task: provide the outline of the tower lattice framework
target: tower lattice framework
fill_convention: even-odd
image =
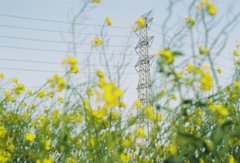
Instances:
[[[135,49],[139,56],[139,58],[135,66],[136,69],[139,74],[139,79],[137,88],[138,92],[138,97],[141,102],[143,107],[148,106],[146,105],[151,105],[152,99],[152,83],[150,69],[152,62],[153,58],[154,57],[149,55],[149,48],[151,45],[153,40],[153,36],[148,36],[148,31],[151,25],[153,18],[151,17],[152,11],[151,11],[141,16],[144,20],[144,27],[139,29],[137,29],[136,33],[137,37],[138,35],[139,41]]]

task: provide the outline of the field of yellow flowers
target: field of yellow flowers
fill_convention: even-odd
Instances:
[[[86,88],[86,83],[74,83],[74,77],[79,74],[78,61],[72,56],[66,57],[62,63],[66,68],[66,73],[62,76],[55,74],[40,88],[36,90],[27,89],[17,78],[7,79],[4,74],[0,72],[0,163],[15,162],[27,162],[46,163],[61,162],[65,163],[92,162],[100,163],[127,162],[153,163],[158,162],[175,163],[212,163],[234,163],[240,162],[240,45],[236,45],[232,53],[234,60],[235,73],[229,85],[223,87],[219,84],[217,75],[222,73],[222,69],[215,67],[212,60],[213,54],[209,43],[202,45],[192,44],[194,51],[194,57],[193,62],[189,61],[180,67],[176,66],[175,62],[181,54],[172,47],[164,47],[156,53],[158,72],[171,88],[164,90],[159,89],[157,94],[153,98],[152,105],[143,106],[137,98],[134,103],[129,106],[123,102],[124,92],[119,85],[112,81],[100,70],[96,70],[96,79],[91,87]],[[213,19],[217,12],[215,4],[207,0],[201,0],[200,2],[194,1],[196,16],[187,16],[184,21],[186,30],[191,33],[197,25],[205,27],[207,18]],[[143,28],[145,24],[143,17],[136,20],[136,28]],[[94,44],[101,46],[102,41],[97,37],[92,40]],[[112,21],[108,16],[105,21],[111,27]],[[92,0],[91,3],[100,3],[100,0]],[[205,30],[204,38],[210,32]],[[188,97],[185,92],[190,92]],[[173,106],[172,102],[178,103]]]

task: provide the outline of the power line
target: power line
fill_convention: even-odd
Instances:
[[[53,70],[48,70],[32,69],[17,68],[1,67],[0,68],[0,69],[4,70],[15,71],[21,71],[32,72],[47,73],[66,73],[65,71]],[[136,73],[130,72],[125,72],[127,73],[123,73],[123,75],[126,74],[137,75]],[[97,73],[95,72],[91,72],[81,71],[79,72],[88,73]],[[116,72],[112,73],[110,74],[119,74]]]
[[[10,46],[0,45],[1,48],[15,49],[24,50],[40,51],[47,52],[56,52],[68,54],[72,52],[70,51],[59,50],[53,49],[46,49],[34,48],[24,47]],[[96,52],[77,52],[80,54],[99,54],[99,51],[98,53]],[[113,55],[111,56],[118,55],[125,55],[122,53],[104,53],[107,55]],[[129,54],[133,56],[135,55]]]
[[[23,40],[31,41],[44,42],[53,43],[68,44],[73,44],[73,42],[60,41],[54,40],[39,39],[35,38],[18,37],[13,36],[0,35],[0,38],[6,38],[10,39]],[[115,45],[106,45],[106,47],[131,47],[131,46]],[[85,45],[90,46],[94,44],[82,43],[75,43],[78,45]]]
[[[43,42],[53,43],[62,44],[75,44],[72,42],[62,41],[54,40],[40,39],[34,38],[18,37],[12,36],[0,35],[0,38],[14,39],[17,40],[24,40],[28,41]],[[109,44],[111,45],[105,45],[106,48],[107,47],[113,47],[118,48],[116,47],[122,48],[122,47],[126,48],[124,47],[131,48],[135,48],[135,47],[127,45],[128,46],[120,45],[113,45]],[[75,43],[78,45],[92,46],[94,44],[84,43]],[[103,46],[104,46],[104,45],[100,45]]]
[[[63,21],[57,20],[47,19],[41,18],[37,18],[22,16],[11,15],[5,14],[0,14],[1,17],[7,17],[11,18],[22,19],[34,21],[40,21],[53,23],[68,24],[72,24],[72,22]],[[75,25],[91,26],[94,27],[102,27],[103,25],[92,24],[86,23],[75,23]],[[117,26],[111,25],[113,26],[109,26],[109,28],[122,29],[131,29],[130,27],[126,26]],[[153,30],[149,30],[158,34],[161,34],[158,32]]]
[[[53,52],[59,52],[70,53],[70,52],[59,50],[46,49],[30,48],[22,47],[8,46],[4,46],[0,45],[0,47],[5,48],[15,49],[26,50],[40,51]],[[58,64],[60,63],[52,62],[41,61],[25,60],[18,60],[14,59],[0,58],[0,60],[10,61],[23,62],[41,63],[50,64]],[[100,53],[92,52],[80,52],[78,53],[85,54],[98,54]],[[218,56],[230,61],[233,61],[233,59],[223,56],[219,55],[221,56]],[[113,54],[107,53],[107,55],[124,55],[120,53],[114,53],[116,54],[112,53]],[[114,67],[114,65],[109,65],[112,66]],[[134,56],[136,55],[131,55]],[[102,65],[97,65],[100,66]]]
[[[64,71],[52,70],[44,70],[34,69],[30,69],[16,68],[1,67],[0,68],[0,69],[4,70],[17,71],[25,71],[36,72],[40,72],[47,73],[45,72],[50,73],[66,73]]]
[[[62,41],[54,40],[40,39],[34,38],[18,37],[12,36],[0,35],[0,38],[14,39],[17,40],[24,40],[28,41],[43,42],[53,43],[62,44],[75,44],[72,42]],[[128,46],[118,45],[113,45],[109,44],[111,45],[105,45],[106,48],[107,47],[124,48],[122,47],[127,48],[125,47],[129,48],[135,48],[135,47],[127,45]],[[84,43],[76,43],[77,45],[84,46],[91,46],[94,44]],[[32,49],[32,50],[36,48],[25,48],[17,47],[20,49]],[[44,50],[45,51],[50,51],[59,52],[59,50],[46,50],[48,49]],[[6,48],[9,46],[0,46],[1,47],[6,47]],[[100,45],[103,46],[104,46],[104,45]],[[155,50],[157,49],[152,49]]]
[[[72,51],[57,50],[55,49],[44,49],[36,48],[22,47],[12,46],[4,45],[0,45],[1,48],[15,49],[24,50],[40,51],[49,52],[54,52],[67,53],[71,53]],[[105,53],[105,55],[125,55],[122,53]],[[84,54],[98,54],[100,53],[92,52],[79,52],[77,53]],[[135,55],[129,54],[133,56]],[[125,46],[122,46],[122,47],[126,47]],[[128,47],[130,46],[126,46],[127,47]],[[119,46],[120,48],[120,45]]]
[[[56,20],[41,18],[36,18],[23,16],[19,16],[6,14],[0,14],[1,17],[6,17],[10,18],[23,19],[27,20],[36,21],[48,22],[52,23],[67,24],[72,24],[72,22],[71,22]],[[74,23],[77,25],[89,26],[96,27],[102,27],[102,25],[91,24],[87,23]],[[125,26],[109,26],[110,28],[123,29],[130,29],[129,27]]]
[[[71,34],[74,32],[66,31],[60,31],[49,29],[37,28],[33,28],[21,26],[10,25],[0,24],[0,27],[10,28],[17,29],[27,30],[38,31],[46,32],[57,33],[62,33]],[[115,37],[124,38],[127,36],[119,35],[112,35],[111,33],[111,37]],[[93,36],[96,34],[88,33],[80,33],[83,35],[93,35]]]
[[[0,47],[5,48],[14,49],[29,50],[38,51],[53,52],[70,53],[70,52],[60,50],[46,49],[33,48],[23,47],[10,46],[0,45]]]
[[[56,62],[42,61],[29,60],[15,59],[4,58],[0,58],[0,62],[1,60],[4,61],[16,62],[27,63],[31,63],[46,64],[50,64],[61,65],[60,63]],[[105,65],[90,64],[88,64],[91,66],[107,66]],[[110,67],[116,67],[119,65],[107,65]],[[126,65],[125,67],[130,67],[130,65]],[[81,65],[80,63],[77,65]]]

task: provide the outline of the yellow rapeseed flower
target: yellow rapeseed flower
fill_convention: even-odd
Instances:
[[[239,59],[236,61],[237,65],[240,65],[240,59]]]
[[[70,67],[70,69],[68,71],[71,73],[78,73],[78,65],[77,67],[78,62],[76,58],[71,56],[68,56],[68,57],[64,59],[62,63],[66,65],[69,65]]]
[[[91,0],[91,3],[97,3],[97,4],[101,2],[101,0]]]
[[[64,100],[63,97],[59,96],[58,98],[58,102],[61,103],[63,103]]]
[[[182,72],[177,72],[176,75],[178,79],[181,79],[183,74]]]
[[[161,50],[158,52],[158,56],[163,57],[165,60],[167,64],[172,64],[174,61],[174,56],[172,52],[168,49],[164,49],[166,50]]]
[[[117,87],[116,87],[114,83],[108,83],[110,84],[106,84],[103,86],[104,94],[103,92],[103,97],[105,101],[107,106],[112,107],[116,106],[119,102],[119,98],[121,97],[123,93],[121,89]]]
[[[217,71],[220,75],[222,73],[222,69],[223,68],[219,67],[218,66]]]
[[[201,0],[200,4],[203,5],[207,5],[209,2],[209,0]]]
[[[29,112],[24,112],[23,115],[24,118],[27,119],[29,118]]]
[[[104,78],[105,77],[104,73],[100,70],[97,70],[96,73],[99,78]]]
[[[208,55],[209,53],[209,49],[201,45],[201,46],[198,47],[199,53],[199,54],[204,55]]]
[[[53,98],[55,93],[52,91],[50,93],[49,91],[47,95],[49,98]]]
[[[95,118],[97,122],[102,122],[104,118],[104,117],[106,114],[105,109],[101,108],[96,110],[90,109],[89,111],[90,115],[94,118]]]
[[[148,119],[149,120],[156,120],[156,116],[155,116],[153,108],[149,106],[147,106],[144,110],[144,112],[146,116]]]
[[[199,2],[196,6],[197,10],[199,10],[203,8],[204,6],[208,5],[209,1],[210,0],[201,0],[200,3]]]
[[[234,55],[240,57],[240,50],[234,50],[233,53]]]
[[[17,83],[17,85],[13,87],[13,90],[16,95],[20,95],[23,91],[24,93],[25,87],[23,84]]]
[[[48,80],[49,85],[50,83],[50,87],[55,88],[56,87],[58,92],[60,92],[64,89],[66,85],[64,79],[60,76],[57,74],[55,74],[50,78]],[[76,64],[75,62],[74,64]]]
[[[214,146],[213,142],[209,139],[204,139],[204,141],[207,146],[209,150],[213,150]]]
[[[123,140],[122,142],[122,146],[126,148],[127,148],[131,147],[132,143],[131,141],[127,140]]]
[[[167,147],[167,152],[171,155],[175,155],[177,152],[176,146],[173,144],[169,144]]]
[[[96,45],[97,46],[102,44],[102,39],[101,41],[98,37],[94,37],[92,40],[92,44],[93,42],[95,46]]]
[[[32,92],[32,91],[33,90],[28,90],[27,92],[30,97],[33,93]]]
[[[11,95],[11,100],[10,98],[11,102],[16,102],[16,98],[12,96]]]
[[[6,136],[7,132],[4,126],[0,126],[0,139],[4,138]]]
[[[187,71],[188,73],[192,73],[193,72],[195,68],[193,64],[189,63],[188,65],[187,63]]]
[[[220,104],[218,105],[213,105],[213,104],[209,106],[210,110],[214,113],[216,113],[221,116],[224,117],[228,116],[229,114],[229,112],[227,108]]]
[[[18,78],[14,77],[12,78],[12,82],[17,84],[18,82]]]
[[[12,143],[10,138],[8,136],[6,143],[7,150],[13,152],[15,149],[15,147],[13,143]]]
[[[202,72],[200,81],[201,85],[200,88],[205,91],[210,91],[212,89],[213,85],[213,79],[210,73],[208,71],[207,73],[203,73]]]
[[[111,21],[110,17],[107,16],[105,19],[105,23],[109,26],[113,25],[112,24],[112,19]]]
[[[141,17],[137,19],[135,23],[136,23],[136,27],[138,30],[143,28],[145,25],[145,21],[143,17]]]
[[[66,163],[76,163],[77,162],[74,158],[70,156],[71,157],[67,157]]]
[[[83,99],[83,104],[84,108],[88,109],[89,107],[89,101],[87,99]]]
[[[197,10],[199,10],[203,7],[199,4],[198,4],[195,6]]]
[[[229,155],[228,159],[228,163],[235,163],[235,160],[233,155]]]
[[[48,140],[46,140],[44,146],[45,150],[49,151],[51,147],[51,142]]]
[[[141,101],[139,100],[135,100],[134,103],[137,109],[141,109],[142,105]]]
[[[137,136],[141,138],[146,138],[146,135],[143,128],[142,127],[138,127],[137,130]]]
[[[209,14],[209,15],[214,16],[215,16],[217,11],[216,10],[216,6],[213,4],[208,4],[207,6],[207,10]]]
[[[204,161],[201,157],[199,160],[199,163],[204,163]]]
[[[190,29],[193,29],[191,28],[195,25],[195,21],[194,18],[190,17],[186,17],[185,20],[185,21]]]
[[[203,8],[203,7],[208,5],[209,1],[210,0],[201,0],[200,3],[199,2],[196,6],[197,10],[199,10]]]
[[[234,79],[233,84],[236,90],[240,90],[240,82],[239,82],[235,80]]]
[[[172,94],[172,100],[177,101],[177,96],[174,94]]]
[[[52,115],[52,121],[54,125],[59,124],[57,123],[61,120],[60,119],[61,114],[59,110],[55,110],[53,111],[51,117]]]
[[[118,107],[122,108],[126,108],[126,104],[124,102],[120,101],[119,102]]]
[[[38,91],[37,92],[37,97],[41,99],[47,95],[46,91],[44,90],[40,90]]]
[[[90,88],[89,87],[86,91],[86,93],[88,96],[89,97],[93,96],[94,94],[93,90]]]
[[[4,79],[5,77],[4,73],[0,73],[0,79]]]
[[[113,111],[110,113],[111,117],[112,120],[116,120],[119,119],[120,116],[117,112]]]
[[[54,162],[52,158],[53,157],[47,157],[49,158],[45,158],[43,161],[43,163],[53,163]]]
[[[0,149],[0,162],[2,163],[6,163],[10,162],[11,158],[11,153],[8,152],[8,151]]]
[[[11,94],[9,90],[5,90],[4,92],[6,100],[9,101],[11,98]]]
[[[156,113],[156,121],[161,121],[162,119],[162,115],[160,113]]]
[[[123,163],[129,162],[130,158],[131,158],[130,155],[129,156],[126,152],[122,152],[120,155],[120,162],[124,162]]]
[[[124,107],[125,104],[120,101],[120,97],[122,96],[123,92],[120,88],[115,85],[116,84],[112,82],[108,83],[105,81],[105,77],[104,73],[100,70],[96,70],[98,71],[96,73],[99,78],[99,83],[98,85],[102,90],[101,94],[99,91],[98,96],[97,94],[99,100],[104,100],[106,108],[107,107],[113,107],[117,106]]]
[[[94,139],[92,137],[89,141],[89,145],[92,150],[95,146],[96,144],[96,143]]]
[[[25,134],[25,139],[26,141],[33,142],[35,139],[36,138],[34,134],[30,132],[29,132]]]

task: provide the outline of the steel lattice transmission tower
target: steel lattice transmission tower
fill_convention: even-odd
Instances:
[[[135,32],[139,39],[139,41],[135,49],[139,56],[139,58],[135,66],[136,69],[139,74],[139,80],[137,89],[138,91],[138,97],[141,102],[143,107],[148,106],[146,105],[151,105],[152,99],[152,83],[150,69],[152,62],[153,58],[154,57],[149,55],[149,48],[151,45],[153,40],[153,36],[148,36],[148,31],[151,25],[153,18],[151,17],[152,11],[151,11],[140,17],[144,19],[144,27],[136,30]]]

